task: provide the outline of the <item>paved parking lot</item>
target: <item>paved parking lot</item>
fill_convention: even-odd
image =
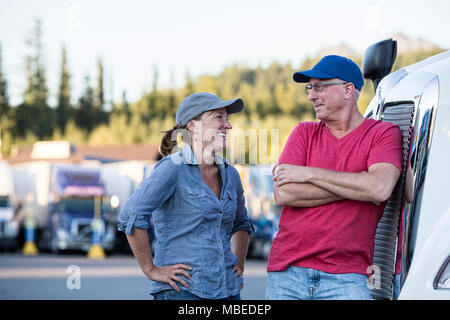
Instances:
[[[103,260],[89,260],[84,255],[76,254],[56,255],[46,254],[30,257],[17,253],[0,253],[0,300],[19,299],[32,300],[36,299],[53,300],[103,299],[110,300],[140,300],[153,299],[148,293],[150,282],[141,272],[136,260],[130,255],[116,255],[110,256]],[[241,293],[242,299],[255,300],[263,300],[265,295],[266,267],[266,261],[260,260],[247,260],[245,274],[245,286]]]

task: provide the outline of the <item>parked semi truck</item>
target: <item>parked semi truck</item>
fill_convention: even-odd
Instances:
[[[0,248],[13,249],[16,247],[18,238],[18,223],[15,217],[15,204],[13,204],[14,194],[14,188],[12,171],[10,165],[4,161],[0,161]]]
[[[273,196],[272,165],[247,165],[249,166],[236,165],[236,168],[240,174],[246,200],[246,206],[248,215],[253,225],[254,229],[253,235],[249,241],[248,257],[267,259],[269,255],[272,242],[278,230],[278,226],[281,209],[275,202]]]
[[[382,273],[382,286],[373,291],[375,298],[392,298],[392,283],[395,259],[401,256],[400,289],[399,299],[450,299],[450,212],[450,198],[449,193],[450,171],[449,167],[450,147],[450,51],[444,52],[389,74],[396,56],[396,42],[389,39],[373,45],[367,49],[363,61],[363,73],[365,78],[374,80],[375,95],[365,112],[365,116],[384,121],[394,122],[407,134],[403,136],[404,156],[404,166],[412,169],[412,185],[414,192],[413,201],[401,206],[398,215],[398,228],[395,219],[388,223],[380,221],[375,242],[374,264],[380,263],[386,266]],[[385,214],[389,215],[396,210],[386,207]],[[395,224],[395,233],[389,232]],[[395,189],[391,198],[397,197]]]
[[[119,212],[130,196],[151,173],[155,164],[144,161],[134,161],[120,161],[103,164],[101,167],[101,175],[107,190],[114,195],[115,200],[112,202],[116,204],[116,211]],[[118,251],[131,252],[126,235],[122,232],[117,231],[116,236],[116,247]],[[153,250],[155,245],[154,234],[151,223],[151,227],[148,233],[149,235],[149,241]]]
[[[79,165],[59,164],[51,164],[45,161],[38,161],[29,163],[17,165],[13,167],[14,184],[18,195],[24,204],[21,216],[23,221],[31,216],[36,228],[36,242],[39,248],[56,252],[62,250],[79,250],[88,251],[92,243],[94,229],[99,233],[100,243],[107,252],[113,250],[115,242],[115,221],[117,212],[110,204],[110,197],[101,178],[101,173],[99,167],[87,167]]]

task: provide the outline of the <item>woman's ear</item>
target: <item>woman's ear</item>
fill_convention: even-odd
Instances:
[[[194,132],[194,126],[195,128],[194,120],[190,120],[186,125],[186,127],[190,132]]]

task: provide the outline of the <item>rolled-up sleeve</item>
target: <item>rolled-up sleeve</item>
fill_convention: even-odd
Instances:
[[[233,234],[240,230],[244,230],[248,232],[249,236],[252,236],[254,232],[254,228],[252,223],[247,214],[247,210],[245,206],[245,199],[243,191],[242,183],[238,174],[237,180],[238,178],[237,191],[237,206],[236,215],[234,220],[231,234]]]
[[[132,228],[149,229],[151,213],[169,198],[173,193],[176,187],[177,179],[177,165],[173,162],[170,156],[161,160],[155,167],[150,177],[143,181],[139,188],[132,194],[125,204],[120,213],[118,219],[118,230],[130,234],[134,233]]]

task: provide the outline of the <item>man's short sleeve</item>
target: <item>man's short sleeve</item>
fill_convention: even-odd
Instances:
[[[302,166],[306,164],[306,147],[307,133],[306,126],[309,124],[305,122],[300,122],[294,129],[289,136],[278,162],[281,164],[284,163]]]
[[[394,165],[401,171],[402,169],[402,139],[400,129],[395,125],[391,123],[383,122],[382,127],[378,132],[376,139],[370,151],[367,164],[368,164],[368,167],[376,163],[390,163]]]

